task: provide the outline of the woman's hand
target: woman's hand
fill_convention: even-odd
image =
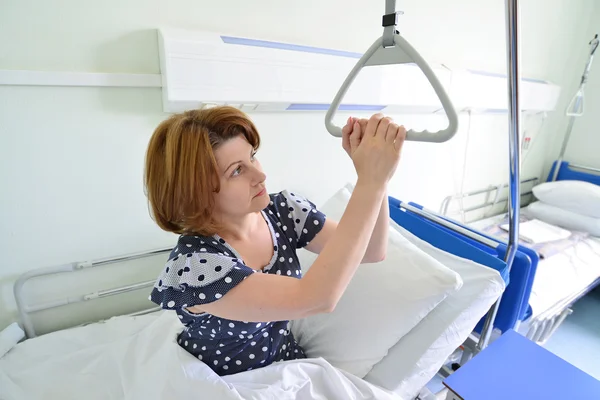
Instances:
[[[351,158],[351,136],[356,147],[362,138],[362,132],[365,131],[368,120],[366,119],[360,119],[352,117],[349,117],[346,124],[342,129],[342,147]],[[354,131],[354,123],[358,123],[361,128],[358,132]]]
[[[402,146],[406,136],[406,130],[393,122],[391,118],[385,117],[380,113],[374,115],[368,120],[349,119],[347,125],[343,130],[343,146],[353,161],[359,180],[366,182],[385,185],[394,173],[398,163]],[[350,130],[350,122],[354,122]]]
[[[371,168],[362,168],[358,165],[364,165],[365,152],[370,153],[378,153],[385,158],[391,154],[384,151],[383,154],[381,148],[377,150],[373,148],[367,150],[363,144],[361,151],[357,152],[362,142],[366,137],[371,145],[376,143],[381,144],[385,142],[393,148],[396,159],[389,165],[392,169],[384,172],[382,175],[386,181],[392,176],[399,159],[401,149],[406,136],[406,132],[405,128],[394,123],[392,119],[381,114],[375,114],[369,119],[362,119],[350,117],[342,130],[342,146],[352,160],[359,175],[370,175],[366,170],[372,171],[373,164],[369,162]],[[370,154],[366,157],[372,159]],[[374,141],[375,137],[380,140]]]

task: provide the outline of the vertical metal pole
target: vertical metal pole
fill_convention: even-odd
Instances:
[[[509,202],[508,206],[509,222],[509,238],[505,261],[510,272],[518,246],[519,228],[520,194],[520,148],[519,144],[520,132],[520,116],[521,112],[519,90],[520,76],[519,35],[518,31],[519,25],[518,0],[505,0],[506,13],[507,56],[508,80],[509,142]],[[497,300],[487,315],[477,348],[480,352],[486,347],[489,341],[501,299]]]
[[[576,117],[577,116],[571,116],[568,124],[567,129],[564,140],[563,141],[560,152],[559,157],[562,160],[564,157],[569,140],[571,135]],[[575,108],[579,107],[582,100],[582,98],[578,97],[575,102]]]
[[[556,162],[555,168],[552,177],[551,181],[556,181],[560,168],[562,162],[566,151],[567,145],[568,145],[573,128],[575,122],[576,116],[570,116],[565,136],[563,141],[558,160]],[[576,108],[580,106],[581,98],[578,97],[576,100],[575,105]]]
[[[555,166],[551,180],[554,181],[557,179],[561,163],[563,161],[573,128],[575,122],[575,118],[583,115],[583,108],[580,107],[583,100],[583,92],[580,97],[579,92],[583,90],[588,80],[588,76],[590,72],[595,52],[599,45],[598,35],[597,33],[589,43],[591,47],[590,54],[583,73],[578,90],[575,94],[569,105],[567,106],[566,115],[570,117],[567,128],[558,159]]]
[[[394,36],[396,29],[396,25],[392,25],[384,27],[383,38],[383,47],[390,47],[394,46]],[[385,0],[385,15],[393,14],[396,13],[396,0]],[[397,22],[397,14],[396,16],[396,24]]]

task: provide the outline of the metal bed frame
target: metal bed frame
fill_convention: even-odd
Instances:
[[[148,257],[172,251],[170,247],[144,252],[133,253],[120,256],[89,261],[77,262],[73,262],[61,265],[36,269],[28,272],[20,276],[16,281],[13,288],[19,316],[27,338],[33,338],[37,336],[31,317],[32,313],[59,307],[70,304],[88,301],[120,294],[149,287],[154,284],[154,280],[141,282],[122,286],[110,289],[97,291],[78,296],[65,298],[41,304],[32,305],[28,305],[25,300],[24,289],[26,282],[36,277],[75,272],[81,271],[87,268],[94,268],[110,264]],[[127,315],[140,315],[159,310],[161,307],[154,307]]]
[[[543,345],[554,333],[567,317],[573,313],[572,306],[580,299],[600,285],[600,278],[599,278],[583,289],[556,303],[543,313],[538,316],[532,321],[526,334],[529,339]]]
[[[505,189],[510,185],[506,184],[501,184],[499,185],[493,186],[483,189],[474,190],[469,192],[461,193],[450,195],[444,198],[441,204],[439,214],[443,216],[448,216],[450,204],[455,200],[460,200],[487,194],[486,199],[484,203],[460,209],[461,213],[466,213],[489,207],[493,207],[499,204],[503,204],[506,206],[509,197],[500,198],[503,191]],[[539,178],[535,177],[520,181],[521,185],[531,184],[534,185],[539,181]],[[530,196],[534,193],[530,190],[520,194],[520,197]],[[490,201],[488,196],[495,191],[494,199]]]

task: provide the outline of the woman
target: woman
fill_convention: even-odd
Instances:
[[[288,329],[288,321],[333,310],[360,263],[383,260],[386,250],[389,212],[385,187],[397,166],[405,134],[404,129],[378,113],[368,120],[349,119],[343,130],[343,147],[353,161],[358,178],[345,212],[339,222],[327,218],[308,200],[297,193],[286,190],[276,194],[267,194],[264,173],[255,155],[260,143],[258,132],[248,117],[236,108],[218,107],[205,110],[193,110],[172,116],[157,127],[150,141],[146,157],[145,185],[153,217],[161,229],[181,235],[151,293],[150,299],[165,309],[175,310],[185,327],[177,339],[182,347],[212,368],[219,375],[231,374],[268,365],[274,362],[306,357]],[[320,254],[303,277],[296,252],[299,247]]]

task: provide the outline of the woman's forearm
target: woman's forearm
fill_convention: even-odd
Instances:
[[[384,260],[387,250],[389,226],[389,206],[387,192],[383,198],[375,226],[366,250],[365,255],[362,261],[364,263],[375,263]]]
[[[377,222],[378,215],[385,193],[385,187],[378,185],[365,184],[359,180],[334,233],[310,268],[301,280],[305,286],[303,298],[306,301],[314,300],[315,304],[322,304],[328,310],[334,308],[350,281],[364,256],[370,238]]]

